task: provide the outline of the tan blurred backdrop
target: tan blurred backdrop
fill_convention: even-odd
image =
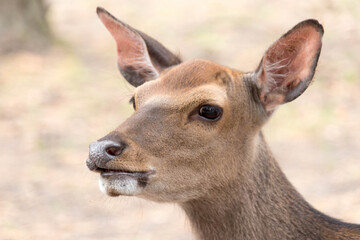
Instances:
[[[47,18],[51,32],[51,44],[38,41],[34,48],[27,50],[13,49],[0,57],[0,239],[53,239],[57,240],[84,239],[139,239],[144,240],[167,239],[193,239],[189,224],[181,210],[175,204],[158,204],[134,198],[125,197],[111,198],[102,195],[97,186],[97,176],[86,169],[85,163],[89,143],[105,135],[131,114],[132,110],[128,102],[132,89],[121,77],[115,65],[115,46],[112,38],[95,15],[96,6],[103,6],[120,19],[156,38],[175,52],[180,52],[184,59],[203,58],[246,71],[254,70],[268,46],[299,21],[309,18],[316,18],[325,26],[323,48],[314,82],[300,98],[278,109],[264,130],[267,139],[288,178],[313,206],[331,216],[347,221],[360,223],[360,6],[359,0],[280,1],[256,0],[203,0],[199,1],[189,0],[176,1],[168,0],[74,0],[70,1],[48,0]],[[0,28],[6,26],[7,18],[1,18]]]

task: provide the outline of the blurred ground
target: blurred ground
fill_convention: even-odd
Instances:
[[[258,0],[252,1],[193,1],[189,0],[177,1],[156,0],[148,1],[103,0],[73,1],[51,0],[49,19],[60,43],[45,54],[22,53],[0,56],[0,239],[53,239],[60,240],[107,239],[193,239],[187,220],[179,208],[171,204],[157,204],[135,198],[122,197],[112,199],[102,195],[97,186],[97,176],[86,169],[85,164],[89,143],[103,136],[131,114],[131,107],[127,103],[133,89],[121,79],[115,65],[115,48],[113,40],[97,18],[95,11],[97,5],[103,6],[122,20],[158,39],[175,52],[181,52],[184,59],[203,58],[246,71],[253,70],[270,44],[298,22],[307,18],[317,18],[325,27],[324,44],[315,81],[305,94],[294,102],[280,108],[266,126],[265,135],[284,171],[294,185],[314,207],[334,217],[347,221],[360,223],[360,105],[360,2],[356,0],[332,1],[328,0],[314,1],[273,1]]]

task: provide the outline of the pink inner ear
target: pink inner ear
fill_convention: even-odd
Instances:
[[[120,68],[125,68],[132,65],[132,68],[141,70],[148,69],[150,74],[152,72],[153,77],[157,77],[158,73],[152,64],[148,52],[145,42],[139,34],[131,30],[126,26],[120,22],[114,19],[106,13],[102,13],[98,15],[105,26],[109,31],[115,40],[117,45],[118,60],[118,64]]]
[[[262,64],[257,76],[257,84],[260,90],[260,99],[267,112],[270,113],[279,105],[291,101],[300,95],[307,87],[311,82],[321,47],[321,39],[323,31],[321,25],[313,20],[309,20],[301,23],[296,26],[277,41],[268,49],[263,58]]]
[[[313,69],[312,70],[312,65],[315,57],[318,52],[318,50],[321,46],[321,42],[319,33],[312,28],[310,27],[305,27],[301,30],[304,32],[299,34],[302,34],[305,36],[305,40],[302,45],[302,49],[301,50],[297,56],[293,61],[294,69],[299,69],[297,76],[299,79],[303,80],[307,78],[307,77]]]
[[[297,29],[283,37],[270,47],[265,55],[263,64],[266,76],[263,80],[267,81],[271,81],[270,86],[268,86],[268,93],[274,89],[279,87],[286,91],[294,88],[302,81],[306,80],[312,70],[312,66],[315,57],[321,45],[320,37],[321,37],[314,27],[310,26],[304,26]]]

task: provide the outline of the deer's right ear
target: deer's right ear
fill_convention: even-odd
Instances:
[[[161,44],[147,35],[118,20],[103,8],[97,7],[97,13],[100,19],[116,41],[118,58],[117,61],[118,66],[121,73],[130,84],[136,87],[147,81],[155,79],[160,75],[161,71],[173,65],[181,63],[181,60],[175,55],[168,50]]]
[[[322,25],[315,20],[311,19],[302,22],[298,24],[285,34],[271,46],[266,52],[255,74],[255,80],[258,90],[258,96],[267,114],[270,115],[278,105],[292,101],[303,93],[311,82],[313,77],[321,49],[322,44],[321,40],[324,32]]]

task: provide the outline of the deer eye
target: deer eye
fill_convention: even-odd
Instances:
[[[211,120],[213,121],[217,120],[221,117],[222,113],[222,109],[220,107],[209,105],[204,105],[199,108],[199,115],[207,120]]]
[[[132,104],[134,110],[136,110],[136,107],[134,95],[129,101],[130,104]]]

